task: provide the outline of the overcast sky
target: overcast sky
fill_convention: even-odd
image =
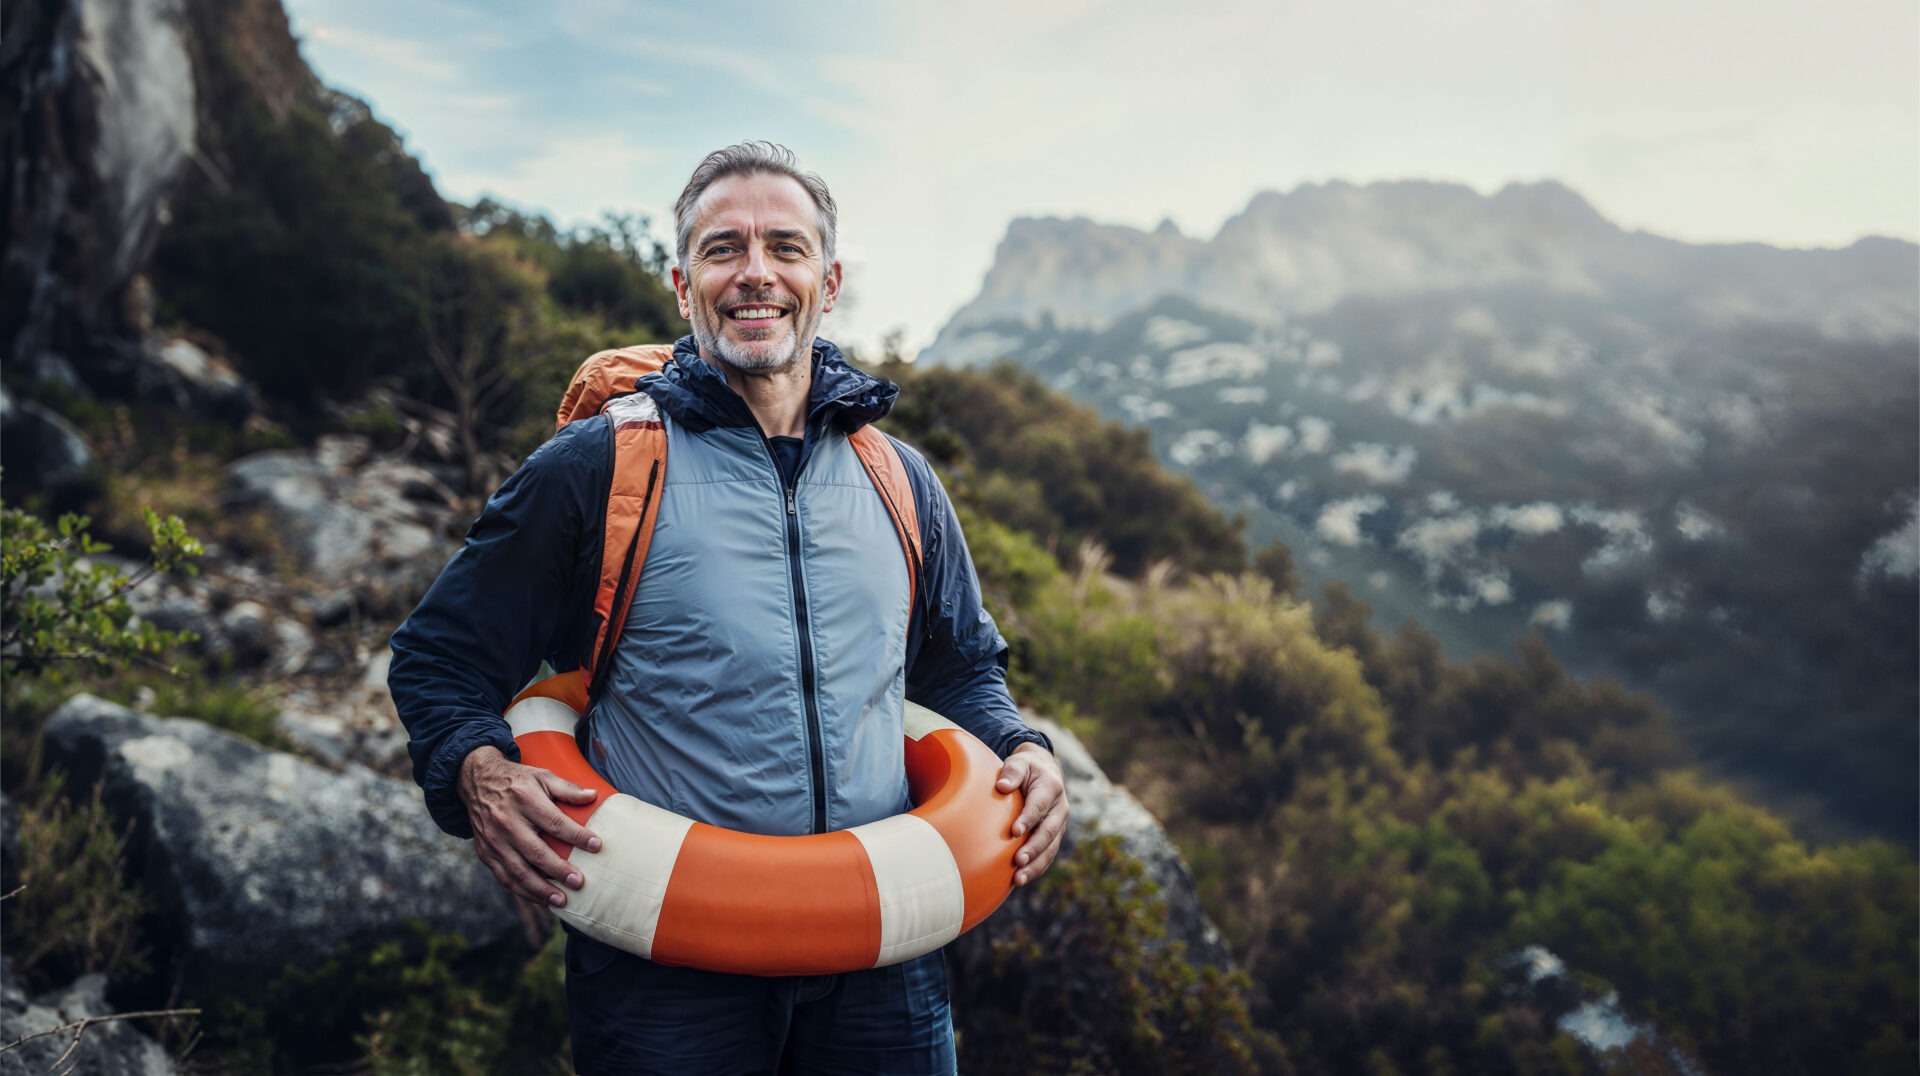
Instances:
[[[560,0],[546,5],[468,0],[286,0],[303,52],[325,82],[362,96],[405,137],[447,197],[469,202],[484,194],[573,224],[610,209],[651,215],[661,237],[672,201],[704,152],[747,137],[782,141],[828,180],[839,202],[849,304],[828,319],[824,335],[865,345],[897,326],[917,348],[976,290],[1010,218],[1023,215],[1079,216],[1149,228],[1168,217],[1190,235],[1209,237],[1258,191],[1321,181],[1421,178],[1460,181],[1488,193],[1509,182],[1554,178],[1573,186],[1615,223],[1695,242],[1758,240],[1784,246],[1843,246],[1864,235],[1920,236],[1920,7],[1911,0],[1597,0],[1278,2],[1208,5],[1051,0],[922,4],[837,0],[801,5]]]

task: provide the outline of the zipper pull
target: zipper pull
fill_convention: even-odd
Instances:
[[[793,488],[789,487],[786,491],[786,509],[788,515],[796,515],[795,492]]]

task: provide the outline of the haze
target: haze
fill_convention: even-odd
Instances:
[[[1513,180],[1561,179],[1620,225],[1696,242],[1759,241],[1782,246],[1844,246],[1864,235],[1920,238],[1920,9],[1904,0],[1842,4],[1719,2],[1266,3],[1192,12],[1166,5],[1065,0],[1041,4],[898,5],[854,0],[796,7],[728,2],[681,7],[588,0],[545,7],[491,3],[288,0],[306,56],[328,83],[362,96],[402,132],[447,196],[467,203],[485,194],[577,224],[609,209],[650,214],[662,236],[672,199],[703,152],[746,137],[782,141],[830,181],[840,202],[849,302],[828,318],[823,334],[867,348],[898,327],[909,351],[924,345],[976,290],[1012,217],[1058,215],[1151,227],[1168,218],[1189,234],[1209,236],[1256,192],[1324,179],[1445,178],[1489,192]]]

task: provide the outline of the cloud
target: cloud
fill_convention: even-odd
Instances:
[[[1233,443],[1213,429],[1202,429],[1183,432],[1168,448],[1169,458],[1176,464],[1185,468],[1191,468],[1210,461],[1232,455]]]
[[[1582,571],[1590,575],[1608,571],[1645,555],[1653,550],[1653,541],[1638,513],[1624,510],[1613,510],[1584,505],[1574,507],[1570,513],[1575,522],[1600,529],[1604,537],[1601,546],[1582,562]]]
[[[1526,537],[1536,537],[1558,531],[1564,524],[1564,514],[1558,506],[1548,502],[1536,502],[1531,504],[1510,506],[1506,505],[1498,506],[1491,511],[1491,520],[1495,525],[1500,526]]]
[[[1857,578],[1863,583],[1875,577],[1915,579],[1920,576],[1920,498],[1909,496],[1909,517],[1900,527],[1876,540],[1863,555]]]
[[[1228,342],[1217,342],[1177,352],[1169,356],[1163,383],[1165,388],[1176,389],[1215,380],[1248,380],[1263,374],[1267,367],[1267,360],[1252,348],[1244,344]]]
[[[1286,424],[1269,425],[1255,421],[1249,425],[1243,440],[1243,453],[1254,465],[1262,465],[1270,460],[1284,455],[1295,440],[1294,431]]]
[[[1364,442],[1354,444],[1351,449],[1334,457],[1331,463],[1337,472],[1356,474],[1367,481],[1380,485],[1396,484],[1405,481],[1418,458],[1418,451],[1410,445],[1394,447],[1376,443]]]
[[[1706,513],[1682,501],[1675,509],[1675,528],[1687,540],[1697,542],[1719,537],[1725,532],[1721,523]]]
[[[1573,607],[1571,602],[1563,600],[1554,600],[1537,604],[1528,620],[1531,626],[1550,628],[1554,630],[1565,631],[1571,626]]]
[[[1333,427],[1330,421],[1313,416],[1304,416],[1298,422],[1300,450],[1305,454],[1316,455],[1325,453],[1331,447],[1333,436]]]
[[[1426,566],[1429,580],[1436,579],[1441,568],[1473,552],[1481,529],[1480,521],[1470,513],[1420,520],[1405,529],[1397,539],[1396,546],[1412,554]]]
[[[1217,393],[1217,399],[1224,404],[1261,404],[1267,401],[1269,394],[1268,389],[1262,385],[1252,385],[1250,386],[1230,386],[1221,388]]]
[[[1142,331],[1143,340],[1153,349],[1165,351],[1206,340],[1210,334],[1206,328],[1192,322],[1165,316],[1157,316],[1150,319]]]
[[[1654,588],[1648,591],[1646,599],[1646,610],[1649,618],[1656,622],[1666,622],[1679,618],[1685,611],[1686,588],[1681,584],[1676,583]]]
[[[1315,533],[1330,544],[1351,548],[1365,544],[1367,540],[1360,527],[1362,517],[1386,507],[1385,499],[1376,495],[1365,495],[1335,501],[1323,506],[1315,525]]]

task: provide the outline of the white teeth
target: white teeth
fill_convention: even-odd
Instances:
[[[740,308],[731,312],[730,316],[736,319],[762,319],[780,317],[782,313],[778,308]]]

